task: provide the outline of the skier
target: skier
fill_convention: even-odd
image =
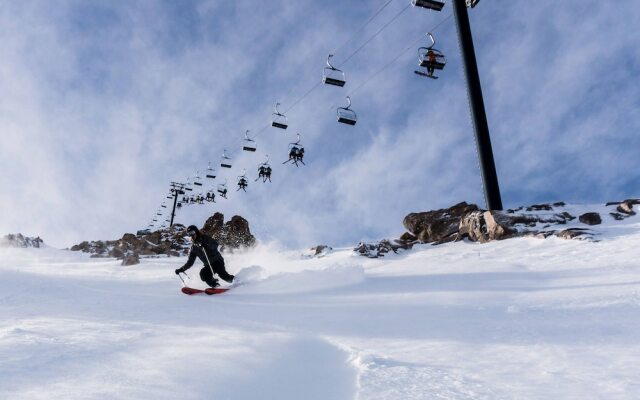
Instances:
[[[190,250],[188,259],[184,266],[175,270],[176,275],[184,272],[188,269],[192,267],[197,256],[203,262],[204,266],[200,271],[200,278],[212,288],[219,286],[218,280],[214,277],[214,273],[224,280],[230,283],[233,282],[234,276],[229,274],[226,270],[224,260],[218,249],[218,242],[213,238],[201,233],[196,226],[192,225],[187,228],[186,235],[192,239],[192,245]]]

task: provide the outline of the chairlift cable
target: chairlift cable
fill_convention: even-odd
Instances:
[[[335,54],[337,53],[355,38],[358,33],[359,33],[370,23],[394,0],[388,0],[385,4],[372,15],[358,30],[354,32],[348,40],[347,40],[341,45],[333,50],[330,54]]]
[[[390,61],[367,78],[360,84],[355,88],[348,93],[348,96],[352,96],[359,90],[368,83],[393,64],[408,51],[412,49],[424,38],[423,32],[419,37],[408,46],[399,54]],[[452,14],[451,14],[444,18],[429,31],[433,32],[453,16]],[[333,105],[328,109],[331,110],[336,107]]]
[[[410,4],[406,6],[354,51],[340,64],[340,67],[344,65],[376,37],[399,18],[410,6]],[[406,48],[401,53],[370,76],[354,89],[348,93],[350,97],[394,63],[417,43],[423,36],[422,34],[421,37]],[[345,47],[348,43],[380,14],[393,0],[389,0],[379,9],[353,34],[351,38],[346,41],[333,52],[336,52]],[[320,86],[322,82],[317,82],[314,86],[309,89],[299,98],[294,101],[291,106],[284,111],[284,115],[296,107],[314,91]],[[449,15],[433,27],[430,31],[433,32],[453,16]],[[255,138],[268,129],[270,125],[264,125],[253,137]],[[236,154],[236,151],[227,150],[232,156]],[[291,93],[291,88],[287,94]]]
[[[339,66],[340,67],[344,66],[347,62],[361,50],[376,37],[390,25],[406,11],[410,7],[410,3],[406,6],[397,14],[366,41],[346,58]]]

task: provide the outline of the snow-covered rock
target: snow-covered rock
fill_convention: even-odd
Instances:
[[[44,244],[43,240],[39,237],[26,237],[19,233],[17,234],[10,234],[0,237],[0,247],[6,247],[29,248],[41,248]]]

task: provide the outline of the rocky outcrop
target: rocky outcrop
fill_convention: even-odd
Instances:
[[[10,234],[0,237],[0,247],[30,248],[39,248],[44,244],[43,240],[39,237],[26,237],[19,233],[17,234]]]
[[[432,211],[415,213],[408,214],[403,221],[404,228],[416,237],[418,241],[425,243],[444,243],[453,240],[453,235],[457,234],[459,224],[461,219],[468,214],[478,210],[478,206],[462,202],[450,208]]]
[[[85,241],[70,248],[73,251],[80,251],[91,254],[91,257],[109,257],[123,260],[122,265],[133,265],[139,263],[140,257],[167,256],[183,256],[187,255],[192,242],[187,238],[184,225],[176,224],[170,228],[151,232],[146,230],[138,231],[137,234],[127,233],[117,240],[107,241]],[[207,220],[201,231],[215,238],[220,244],[221,251],[237,249],[237,248],[253,246],[256,241],[255,237],[251,234],[247,220],[239,216],[235,216],[228,222],[224,224],[224,215],[217,213]]]
[[[631,216],[636,215],[636,213],[633,208],[634,205],[640,205],[640,199],[629,199],[619,202],[608,202],[605,206],[616,206],[616,212],[610,212],[610,214],[614,219],[618,220],[622,220]]]
[[[70,248],[73,251],[80,251],[91,254],[91,257],[101,258],[102,257],[109,257],[123,260],[122,265],[133,265],[139,263],[140,256],[182,256],[188,253],[190,242],[186,239],[184,225],[176,224],[171,228],[147,233],[140,235],[128,233],[124,234],[121,239],[109,241],[85,241]]]
[[[225,223],[223,214],[217,212],[207,220],[200,231],[216,239],[220,244],[222,249],[232,250],[244,247],[250,247],[254,246],[256,242],[256,238],[251,234],[248,221],[240,216],[233,216],[230,220]]]
[[[482,243],[498,240],[528,236],[542,238],[554,236],[566,239],[594,239],[596,232],[591,229],[577,224],[592,226],[602,223],[601,213],[590,212],[580,215],[578,219],[565,209],[565,203],[539,204],[502,211],[493,211],[481,210],[476,205],[463,202],[446,209],[408,214],[402,222],[407,231],[399,239],[393,240],[386,239],[375,243],[361,243],[354,249],[358,254],[373,258],[383,256],[388,253],[410,248],[417,243],[441,244],[456,241],[465,240]],[[632,206],[640,204],[640,199],[630,199],[625,201],[607,203],[606,207],[615,207],[615,211],[609,214],[616,219],[624,219],[637,214]]]

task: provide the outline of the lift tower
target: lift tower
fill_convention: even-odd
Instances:
[[[460,48],[462,55],[472,118],[476,140],[477,149],[483,182],[486,207],[490,210],[502,210],[503,208],[493,154],[479,76],[467,9],[467,0],[452,0],[457,28]],[[470,2],[469,6],[475,6],[475,2]]]

